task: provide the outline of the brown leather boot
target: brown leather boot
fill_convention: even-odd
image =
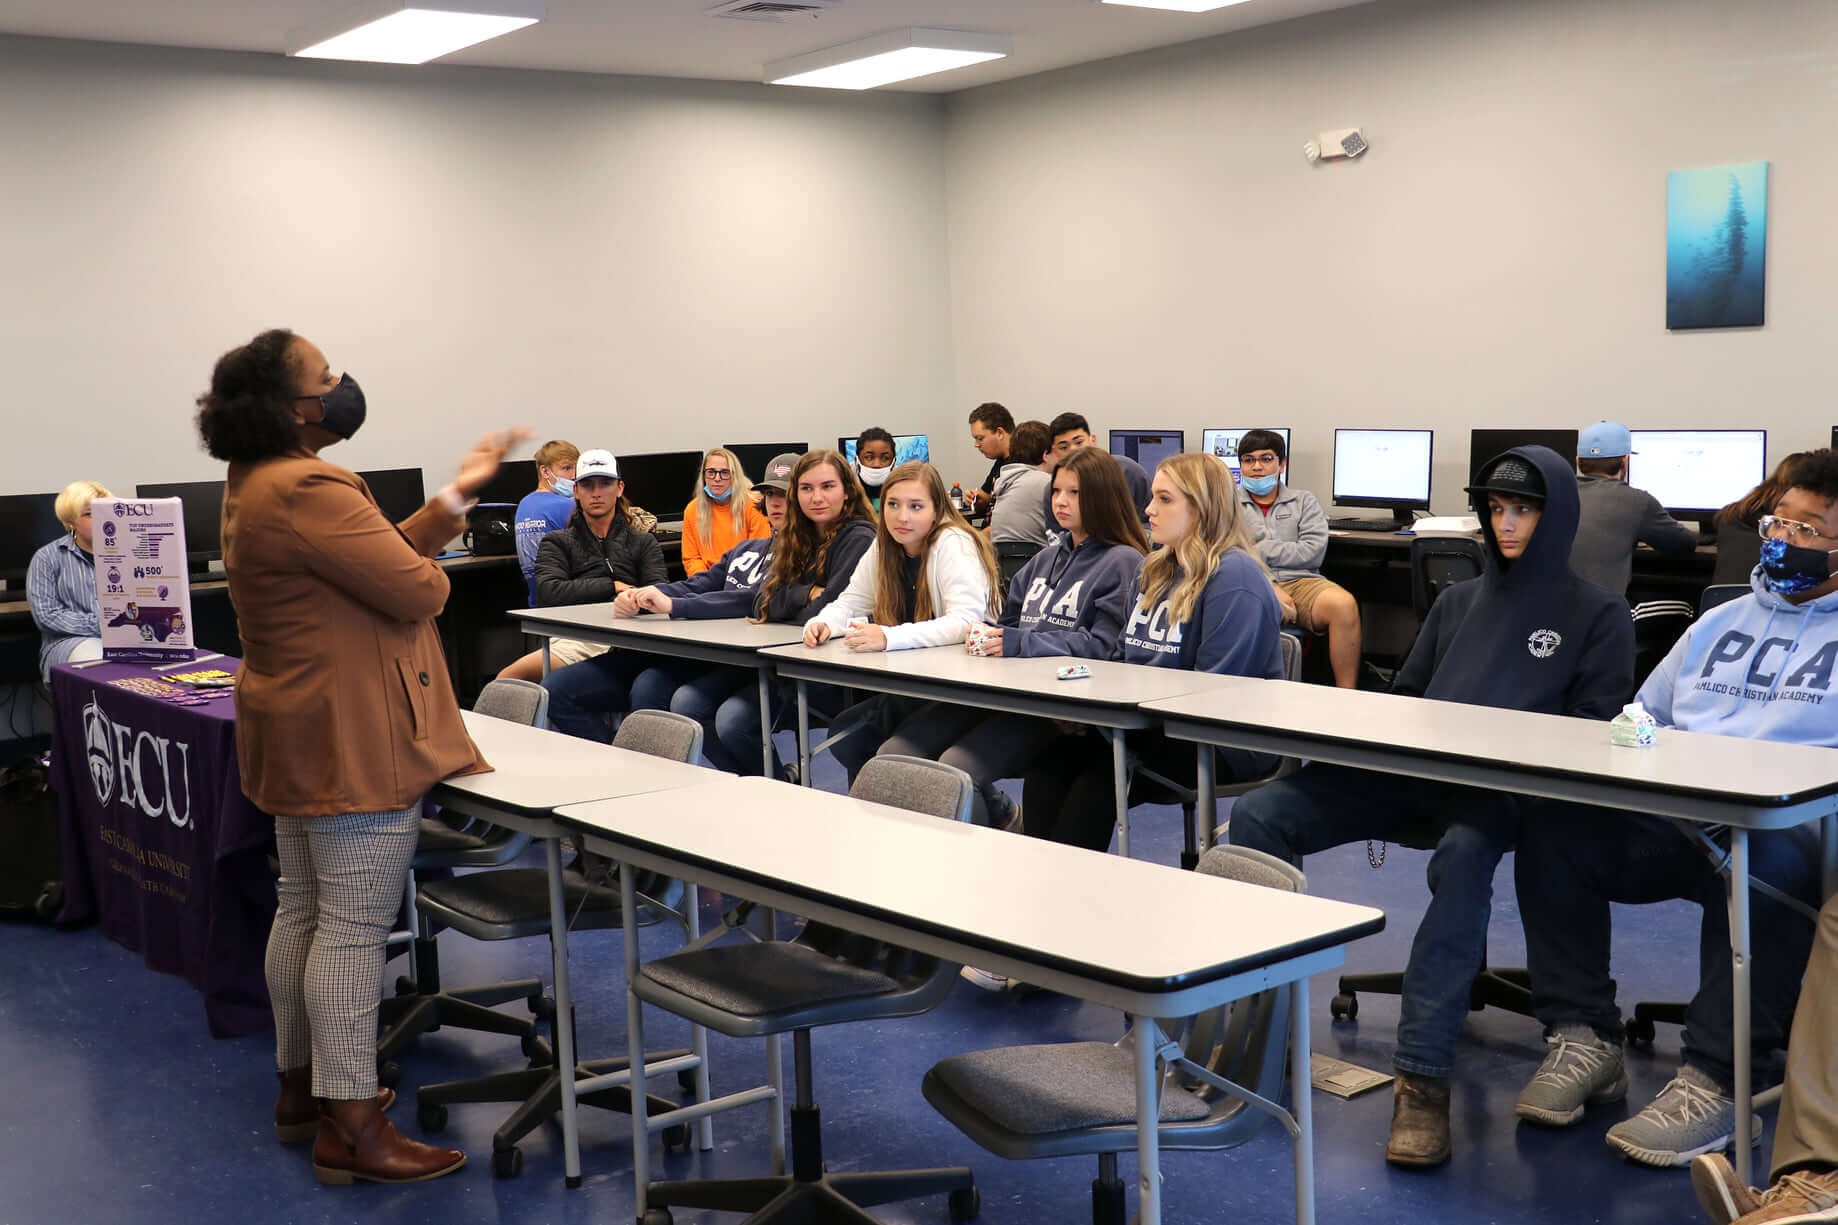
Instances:
[[[274,1112],[276,1137],[284,1144],[304,1143],[316,1137],[321,1111],[320,1102],[312,1095],[312,1071],[310,1064],[299,1068],[277,1072],[280,1088]],[[386,1111],[395,1103],[396,1095],[391,1088],[378,1088],[377,1097],[378,1109]]]
[[[347,1185],[356,1180],[393,1184],[432,1180],[460,1169],[467,1162],[463,1151],[436,1147],[406,1137],[391,1124],[373,1102],[359,1105],[359,1124],[349,1128],[329,1111],[321,1117],[313,1150],[314,1172],[321,1184]]]
[[[1423,1077],[1399,1072],[1394,1085],[1394,1109],[1386,1154],[1387,1161],[1395,1165],[1420,1168],[1440,1165],[1449,1159],[1452,1151],[1450,1120],[1450,1090],[1448,1078]]]

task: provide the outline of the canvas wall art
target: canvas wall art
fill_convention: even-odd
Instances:
[[[1667,228],[1667,329],[1677,330],[1760,326],[1764,323],[1769,162],[1764,161],[1677,172],[1668,175]]]

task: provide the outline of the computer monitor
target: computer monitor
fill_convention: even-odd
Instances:
[[[66,531],[55,515],[56,493],[42,493],[0,496],[0,581],[10,586],[22,586],[33,555],[39,548],[53,541]]]
[[[1277,434],[1283,439],[1285,452],[1290,449],[1290,430],[1286,427],[1214,427],[1203,430],[1201,451],[1223,459],[1236,477],[1240,471],[1238,448],[1242,435],[1254,429],[1265,429]]]
[[[1161,461],[1184,452],[1184,431],[1178,429],[1168,430],[1138,429],[1111,429],[1109,433],[1109,452],[1115,456],[1125,456],[1135,461],[1146,471],[1152,474]]]
[[[682,521],[685,506],[694,498],[701,483],[702,451],[676,451],[617,456],[617,461],[621,477],[625,483],[625,498],[629,504],[648,510],[662,522],[675,523]]]
[[[1725,505],[1742,498],[1766,478],[1766,430],[1631,430],[1628,483],[1649,493],[1671,513],[1683,517],[1706,518]]]
[[[494,475],[478,493],[477,500],[482,503],[518,504],[522,498],[535,491],[539,479],[536,462],[532,459],[503,461]]]
[[[756,481],[762,478],[767,464],[778,455],[786,453],[801,455],[810,449],[805,442],[778,443],[724,444],[726,449],[734,453],[742,469],[749,478]]]
[[[1539,445],[1549,448],[1569,462],[1574,462],[1577,453],[1578,431],[1574,429],[1543,429],[1524,428],[1520,429],[1471,429],[1470,460],[1468,471],[1470,477],[1479,472],[1482,465],[1506,451],[1520,446]]]
[[[1395,522],[1409,523],[1411,510],[1430,506],[1433,432],[1429,430],[1391,429],[1335,429],[1333,476],[1333,500],[1340,505],[1391,508]]]
[[[896,466],[912,460],[929,461],[929,435],[894,435]],[[838,438],[838,449],[850,463],[856,462],[857,437]]]
[[[221,524],[224,484],[221,480],[183,483],[142,484],[136,485],[136,497],[143,500],[178,497],[181,501],[188,559],[193,562],[205,562],[221,558]]]
[[[400,523],[422,508],[426,502],[422,469],[417,468],[358,472],[358,476],[364,480],[381,511],[391,523]]]

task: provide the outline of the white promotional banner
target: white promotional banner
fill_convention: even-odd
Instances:
[[[174,498],[139,500],[97,497],[92,504],[98,602],[104,659],[121,662],[168,662],[194,659],[188,563],[181,500]]]

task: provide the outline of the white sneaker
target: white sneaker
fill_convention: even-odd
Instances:
[[[1020,984],[1010,977],[996,974],[971,966],[966,965],[961,968],[959,977],[982,990],[993,992],[1002,992],[1014,989]]]

